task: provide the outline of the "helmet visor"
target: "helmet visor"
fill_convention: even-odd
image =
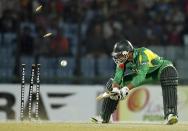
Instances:
[[[128,58],[128,52],[126,51],[122,51],[124,52],[119,52],[117,53],[113,52],[112,55],[113,59],[116,64],[121,64],[126,62]]]

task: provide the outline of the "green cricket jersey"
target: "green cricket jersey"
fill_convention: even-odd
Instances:
[[[133,60],[134,61],[123,64],[120,64],[116,66],[116,70],[113,83],[116,83],[121,84],[123,78],[125,74],[125,70],[128,69],[132,70],[136,75],[135,76],[135,77],[129,82],[135,86],[135,87],[140,85],[145,79],[147,74],[154,72],[156,70],[161,67],[161,66],[164,62],[164,60],[156,54],[150,50],[146,48],[142,47],[143,48],[135,48],[133,52]]]

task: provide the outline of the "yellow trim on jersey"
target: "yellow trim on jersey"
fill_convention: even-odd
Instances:
[[[147,49],[145,50],[144,51],[144,52],[148,59],[149,67],[154,67],[154,66],[151,62],[152,60],[158,57],[159,56],[151,51],[152,50]],[[142,55],[140,55],[139,58],[139,62],[142,63]]]

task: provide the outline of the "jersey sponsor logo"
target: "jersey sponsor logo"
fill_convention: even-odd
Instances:
[[[147,62],[143,62],[139,65],[147,65]]]

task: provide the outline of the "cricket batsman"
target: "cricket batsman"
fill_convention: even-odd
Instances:
[[[116,64],[116,69],[115,73],[114,78],[110,78],[106,85],[106,89],[111,95],[103,100],[101,113],[99,117],[91,117],[92,121],[96,123],[109,123],[111,115],[116,109],[119,100],[123,100],[128,95],[129,91],[145,83],[152,82],[160,81],[162,89],[163,100],[164,112],[164,119],[166,120],[166,124],[174,124],[178,122],[177,109],[177,94],[178,78],[178,74],[176,69],[173,65],[171,61],[164,59],[148,49],[143,47],[139,48],[134,48],[131,43],[127,40],[123,40],[115,43],[112,54],[113,59]],[[126,70],[132,70],[132,73],[125,75]]]

